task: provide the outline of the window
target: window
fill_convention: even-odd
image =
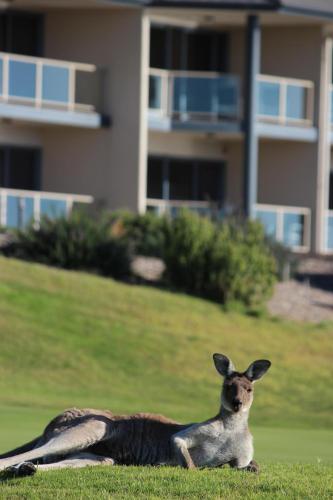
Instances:
[[[39,149],[15,147],[2,147],[0,150],[0,187],[15,189],[40,190],[40,153]]]
[[[169,172],[170,194],[170,199],[177,200],[193,200],[193,165],[191,161],[183,160],[170,160],[169,165]]]
[[[163,199],[163,159],[151,158],[148,163],[148,172],[147,177],[148,181],[147,188],[147,197],[153,199]]]
[[[223,200],[223,169],[219,163],[206,162],[198,163],[198,200],[204,201],[217,200]]]
[[[224,198],[224,176],[225,166],[223,162],[173,158],[150,157],[148,161],[147,190],[147,198],[178,200],[197,201],[207,201],[222,202]]]
[[[206,71],[227,72],[228,68],[229,38],[228,34],[209,30],[188,30],[176,28],[157,26],[152,26],[151,30],[150,51],[150,67],[157,68],[175,70],[202,71]]]
[[[12,11],[8,11],[0,14],[0,50],[4,52],[16,53],[21,55],[42,56],[43,50],[43,15],[28,12]]]

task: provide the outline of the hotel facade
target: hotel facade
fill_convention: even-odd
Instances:
[[[270,235],[298,253],[333,254],[333,147],[332,77],[333,4],[328,0],[159,0],[155,1],[59,0],[13,0],[0,3],[0,226],[20,227],[33,218],[37,222],[44,213],[50,216],[70,212],[75,203],[91,203],[112,209],[125,208],[142,213],[148,210],[174,215],[183,205],[200,213],[221,217],[234,213],[260,219]]]

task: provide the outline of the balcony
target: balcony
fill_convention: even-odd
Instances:
[[[296,207],[256,204],[256,217],[263,225],[268,236],[294,251],[304,253],[309,251],[310,247],[310,235],[311,213],[310,209],[303,207]]]
[[[293,79],[281,78],[273,76],[260,75],[258,79],[258,120],[283,125],[311,126],[313,121],[314,85],[312,81]]]
[[[40,191],[18,190],[0,188],[0,225],[3,227],[15,228],[17,229],[22,228],[33,222],[38,226],[42,217],[46,216],[50,218],[55,218],[69,214],[75,204],[82,203],[92,203],[94,199],[90,196],[47,192]]]
[[[0,117],[5,118],[31,122],[46,123],[96,128],[101,127],[101,116],[96,110],[94,103],[96,93],[96,67],[92,65],[5,53],[0,53]]]
[[[240,90],[238,77],[230,75],[223,75],[216,73],[199,72],[171,71],[156,69],[151,69],[149,75],[149,108],[151,121],[173,121],[176,128],[180,128],[184,125],[200,128],[203,124],[207,127],[212,127],[224,123],[236,123],[240,118]]]
[[[223,75],[215,73],[200,72],[171,71],[156,69],[150,69],[149,76],[149,121],[151,128],[173,129],[186,128],[232,132],[240,132],[242,112],[239,77],[232,75]],[[298,138],[308,140],[315,140],[316,136],[313,124],[314,85],[311,81],[260,75],[258,79],[258,97],[257,124],[259,135],[280,137],[283,126],[285,138]]]

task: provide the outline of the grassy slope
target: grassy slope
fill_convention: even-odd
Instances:
[[[251,418],[255,433],[257,456],[267,461],[278,460],[315,462],[317,458],[332,463],[331,445],[333,441],[332,387],[333,325],[310,326],[223,313],[217,305],[190,297],[121,284],[89,275],[65,272],[16,261],[0,259],[0,452],[36,435],[54,412],[73,405],[107,407],[117,412],[148,411],[161,412],[183,421],[192,421],[212,416],[217,409],[220,381],[211,361],[211,352],[218,351],[229,354],[238,368],[243,369],[255,358],[268,357],[273,363],[271,371],[256,387],[256,397]]]

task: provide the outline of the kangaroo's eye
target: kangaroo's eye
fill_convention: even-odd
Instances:
[[[246,392],[251,393],[252,391],[252,389],[250,388],[246,390],[248,391]]]

